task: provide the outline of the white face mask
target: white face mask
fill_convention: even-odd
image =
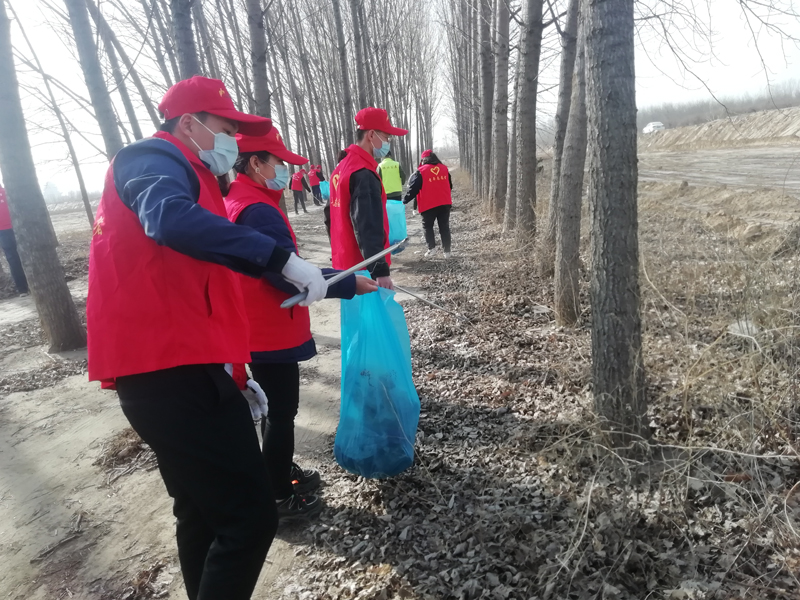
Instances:
[[[198,156],[200,160],[207,164],[209,169],[214,175],[219,176],[223,175],[230,171],[234,164],[239,154],[238,144],[234,138],[224,133],[215,133],[211,130],[195,116],[191,115],[195,120],[214,135],[214,148],[211,150],[205,150],[201,148],[193,138],[190,138],[199,150]]]
[[[266,187],[272,190],[283,190],[289,182],[289,168],[285,165],[276,164],[272,166],[275,172],[275,177],[270,179],[263,177]],[[256,171],[260,176],[260,169],[256,169]]]

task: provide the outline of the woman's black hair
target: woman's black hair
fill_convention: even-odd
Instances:
[[[441,162],[435,153],[431,152],[432,153],[428,156],[422,159],[421,164],[420,162],[421,165],[426,164],[440,164]]]
[[[268,162],[271,155],[265,151],[257,151],[255,152],[244,152],[240,153],[235,163],[233,168],[237,173],[244,174],[252,156],[256,156],[261,162]]]

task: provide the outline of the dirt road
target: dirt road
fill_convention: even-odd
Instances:
[[[748,189],[768,187],[776,191],[783,190],[790,194],[800,194],[800,146],[779,146],[739,148],[687,151],[640,153],[639,158],[639,173],[641,181],[679,182],[683,180],[695,185],[723,185]]]

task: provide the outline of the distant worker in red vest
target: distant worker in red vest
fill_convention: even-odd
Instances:
[[[403,201],[406,205],[414,199],[418,204],[419,211],[422,217],[425,237],[428,248],[425,254],[426,258],[436,253],[436,240],[433,225],[437,221],[445,258],[451,258],[451,234],[449,222],[452,202],[451,192],[452,188],[452,180],[447,168],[430,149],[422,153],[422,161],[420,167],[410,178],[407,192]]]
[[[377,172],[377,161],[383,159],[390,151],[392,136],[408,134],[407,130],[392,126],[387,113],[384,109],[370,107],[360,110],[355,118],[358,128],[355,142],[346,149],[347,154],[334,170],[331,176],[331,230],[332,264],[335,269],[347,269],[389,247],[389,227],[386,209],[386,195]],[[373,264],[369,269],[372,277],[382,288],[395,289],[390,274],[390,260],[388,256]]]
[[[123,411],[133,428],[154,451],[168,493],[173,497],[179,559],[189,600],[250,599],[278,525],[277,507],[247,401],[225,369],[225,363],[247,363],[250,358],[249,327],[237,271],[257,279],[270,275],[280,276],[310,293],[305,305],[326,297],[327,285],[320,270],[279,245],[272,237],[229,221],[216,177],[228,173],[239,154],[234,134],[265,135],[271,128],[271,120],[237,111],[222,81],[196,76],[171,86],[158,107],[166,120],[157,134],[119,150],[108,170],[91,240],[87,310],[89,379],[115,385]]]
[[[16,240],[12,225],[10,213],[7,201],[7,196],[4,188],[0,185],[0,246],[3,250],[9,266],[10,273],[16,289],[20,295],[27,295],[29,291],[27,280],[22,265],[20,257],[18,253]]]
[[[312,165],[309,172],[309,183],[310,183],[313,200],[316,206],[323,206],[322,195],[320,189],[320,171],[321,167]]]
[[[306,170],[302,168],[291,177],[291,183],[290,187],[294,195],[294,205],[295,213],[299,215],[298,206],[298,202],[302,207],[304,213],[308,213],[305,204],[305,192],[310,190],[308,183],[305,178]]]
[[[298,293],[299,289],[278,276],[255,279],[242,276],[241,280],[250,327],[250,366],[253,377],[267,395],[268,417],[262,421],[263,451],[278,506],[280,519],[304,518],[318,514],[323,506],[320,499],[312,493],[320,486],[321,478],[317,471],[302,468],[293,462],[294,448],[294,420],[298,412],[300,389],[299,363],[316,356],[316,346],[311,332],[309,310],[300,306],[287,310],[279,307],[283,301]],[[229,220],[273,237],[286,252],[298,253],[295,234],[286,215],[280,209],[280,198],[288,176],[286,164],[304,164],[308,160],[287,150],[275,128],[265,136],[237,136],[240,153],[234,167],[238,175],[225,199]],[[355,295],[378,290],[376,283],[369,278],[352,275],[327,289],[327,298],[351,298]],[[334,274],[333,269],[325,269],[324,274]]]

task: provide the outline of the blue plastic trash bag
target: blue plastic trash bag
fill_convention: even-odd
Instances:
[[[326,181],[322,181],[319,185],[321,194],[323,199],[328,200],[330,199],[330,192],[329,183]]]
[[[411,466],[414,458],[414,444],[420,412],[420,402],[412,379],[409,335],[402,307],[394,299],[394,292],[381,288],[376,292],[341,301],[342,366],[340,419],[335,439],[334,454],[338,463],[349,472],[369,478],[383,478],[395,476]]]
[[[387,200],[387,210],[389,225],[389,244],[393,245],[407,238],[407,228],[405,210],[405,206],[402,201],[392,200]],[[392,252],[396,254],[404,249],[402,248]]]

